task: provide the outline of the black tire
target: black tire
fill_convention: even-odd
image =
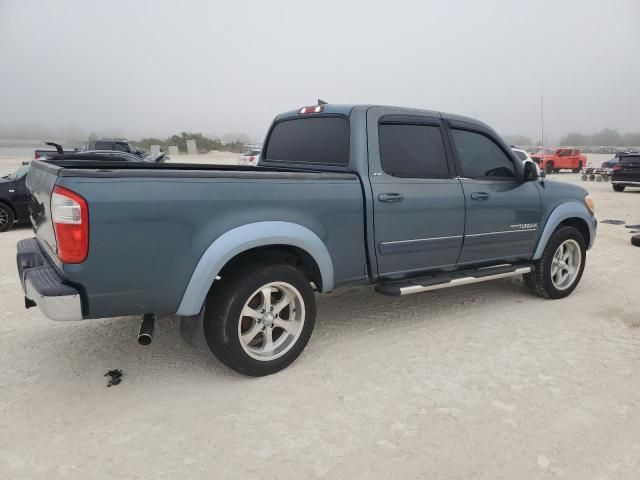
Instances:
[[[15,217],[12,209],[6,204],[0,203],[0,232],[5,232],[10,230],[13,228],[14,224]]]
[[[621,192],[625,190],[625,186],[621,185],[619,185],[613,184],[612,186],[614,191],[619,192]]]
[[[585,174],[584,173],[581,177],[582,182],[583,181],[586,181],[588,178],[589,177]]]
[[[554,170],[554,164],[553,162],[549,162],[545,164],[545,172],[548,173],[552,173]]]
[[[582,167],[582,163],[580,160],[578,163],[578,168],[572,170],[573,173],[579,173],[581,171]]]
[[[573,227],[565,226],[561,226],[552,234],[548,241],[541,258],[535,262],[533,271],[523,276],[526,285],[536,294],[541,297],[549,299],[557,299],[566,297],[572,293],[579,283],[583,273],[586,261],[586,245],[585,240],[579,230]],[[581,255],[581,263],[579,267],[577,275],[570,286],[565,289],[559,289],[554,286],[551,275],[551,268],[554,254],[560,245],[570,239],[575,240],[579,247]]]
[[[250,266],[242,266],[221,280],[219,285],[211,290],[207,298],[203,321],[205,338],[212,353],[224,364],[240,373],[250,376],[262,376],[275,373],[289,366],[303,351],[311,336],[314,327],[316,312],[315,297],[309,281],[301,271],[292,266],[284,264],[261,264]],[[261,360],[253,358],[245,350],[239,336],[239,323],[248,317],[241,317],[241,313],[246,303],[252,299],[256,291],[272,282],[284,282],[294,287],[299,293],[304,306],[304,320],[299,335],[284,354],[272,360]],[[278,340],[274,335],[274,341]]]
[[[631,241],[632,245],[640,247],[640,235],[634,235],[631,237]]]

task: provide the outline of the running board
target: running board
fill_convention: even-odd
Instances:
[[[399,296],[428,291],[481,282],[525,274],[532,271],[532,266],[529,264],[518,264],[516,265],[502,265],[471,270],[442,273],[427,277],[418,278],[407,280],[393,281],[376,285],[375,290],[379,293],[391,296]]]

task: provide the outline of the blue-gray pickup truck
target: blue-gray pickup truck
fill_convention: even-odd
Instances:
[[[266,375],[286,367],[300,355],[311,335],[316,315],[315,292],[326,292],[345,286],[374,284],[377,292],[387,295],[403,295],[507,277],[523,275],[525,285],[541,297],[555,299],[569,295],[579,283],[597,229],[593,201],[584,188],[539,178],[534,164],[521,162],[490,127],[474,119],[434,111],[369,105],[328,105],[310,106],[277,116],[268,132],[258,167],[80,161],[79,155],[34,162],[26,183],[31,193],[30,214],[36,237],[18,243],[17,261],[27,307],[37,305],[47,317],[57,320],[76,320],[129,315],[144,315],[143,327],[158,314],[177,314],[195,326],[198,318],[211,351],[228,366],[246,375]]]

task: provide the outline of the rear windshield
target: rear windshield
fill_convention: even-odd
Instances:
[[[621,163],[623,164],[640,163],[640,156],[624,156],[626,157],[621,157]]]
[[[264,155],[265,160],[281,161],[286,162],[331,165],[347,165],[349,158],[349,124],[347,119],[343,117],[309,117],[282,121],[273,126]]]

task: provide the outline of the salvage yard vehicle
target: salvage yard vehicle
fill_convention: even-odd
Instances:
[[[489,126],[471,118],[425,110],[367,105],[316,105],[278,115],[268,132],[258,167],[188,164],[113,163],[68,161],[65,155],[34,163],[27,180],[35,238],[18,242],[17,262],[27,307],[36,305],[53,320],[76,320],[129,315],[144,315],[139,342],[150,343],[154,314],[181,315],[184,333],[200,327],[212,352],[225,364],[243,374],[258,376],[274,373],[288,366],[300,355],[312,334],[316,313],[315,292],[328,292],[344,286],[372,284],[380,294],[398,296],[520,275],[535,294],[550,299],[566,298],[577,286],[584,270],[587,251],[594,242],[597,224],[592,198],[579,186],[541,179],[531,162],[523,163]]]
[[[620,163],[614,166],[612,170],[611,182],[614,190],[620,192],[624,191],[626,187],[640,187],[640,154],[634,153],[636,154],[627,154],[620,157]]]
[[[562,169],[571,169],[573,173],[578,173],[587,163],[587,157],[580,152],[580,150],[572,148],[544,148],[541,152],[531,155],[533,161],[537,163],[541,169],[548,173],[557,172]]]

